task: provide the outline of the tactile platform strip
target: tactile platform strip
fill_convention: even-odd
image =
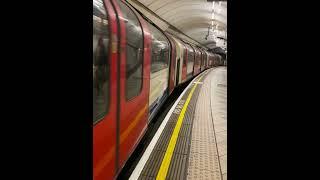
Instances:
[[[186,113],[187,113],[191,114],[188,116],[184,116],[183,122],[189,122],[187,123],[183,123],[180,130],[178,137],[177,143],[174,150],[174,154],[171,161],[169,168],[167,177],[166,179],[174,180],[181,179],[186,179],[187,174],[188,160],[188,155],[189,157],[191,135],[193,116],[195,109],[195,107],[200,89],[202,88],[198,84],[189,103],[187,109]]]
[[[168,173],[166,179],[171,180],[181,180],[185,179],[187,170],[187,165],[186,167],[187,161],[187,155],[180,154],[174,153],[172,159],[172,160],[170,164]]]
[[[204,169],[200,169],[196,168],[191,170],[192,171],[191,173],[188,168],[188,176],[187,178],[189,179],[202,180],[210,180],[221,179],[220,172],[215,172]]]
[[[219,172],[219,176],[220,174],[219,170],[220,171],[218,155],[216,153],[212,154],[206,153],[190,153],[189,160],[192,164],[192,166],[189,166],[190,172],[191,172],[195,169],[204,169],[210,171],[214,171]]]
[[[155,180],[157,178],[153,177],[150,177],[142,175],[139,177],[139,179],[144,180]]]
[[[178,154],[182,154],[186,155],[188,154],[188,150],[190,138],[188,137],[178,136],[177,142],[174,150],[174,153]]]
[[[211,95],[211,89],[212,70],[208,76],[204,79],[201,90],[199,93],[198,101],[197,101],[193,123],[191,143],[191,150],[190,152],[187,179],[194,180],[203,179],[218,180],[222,180],[222,175],[219,160],[219,156],[217,146],[215,141],[214,128],[212,120],[210,99]]]
[[[170,163],[166,179],[173,179],[171,180],[180,179],[186,179],[188,162],[188,156],[190,149],[190,145],[192,125],[193,116],[197,99],[201,86],[202,85],[197,85],[197,86],[188,105],[178,137],[176,145],[174,151],[173,156]],[[140,175],[138,179],[155,179],[159,170],[173,131],[182,108],[193,86],[191,86],[183,96],[173,112],[167,124],[158,141],[155,146],[155,148],[151,154]]]
[[[146,164],[144,169],[143,169],[139,178],[140,180],[141,178],[141,176],[150,177],[154,177],[154,179],[157,175],[158,170],[160,166],[165,153],[164,151],[154,150],[148,161],[149,163]]]

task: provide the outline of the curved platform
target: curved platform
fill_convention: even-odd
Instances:
[[[130,179],[204,179],[223,180],[227,179],[227,118],[226,114],[227,104],[227,71],[226,67],[220,67],[207,70],[196,77],[183,92],[172,107],[163,121],[159,128],[130,177]]]

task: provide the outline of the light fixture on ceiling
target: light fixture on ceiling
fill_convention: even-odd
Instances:
[[[212,10],[211,23],[212,31],[213,29],[214,24],[215,14],[214,10],[215,4],[214,0],[212,3]]]
[[[207,40],[209,36],[210,28],[210,27],[209,25],[207,34],[204,39]]]
[[[218,27],[218,23],[214,23],[215,19],[216,12],[217,14],[221,13],[221,7],[222,9],[221,2],[220,0],[219,3],[215,4],[217,3],[213,0],[209,0],[206,2],[212,2],[212,7],[211,22],[211,26],[208,27],[208,33],[205,38],[205,40],[207,40],[210,34],[209,33],[211,28],[212,32],[212,36],[215,42],[217,39],[217,37],[219,33]],[[217,8],[217,12],[216,10]]]

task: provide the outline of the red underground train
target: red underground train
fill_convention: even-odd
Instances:
[[[164,101],[171,93],[175,87],[191,79],[204,70],[211,67],[221,65],[221,56],[213,54],[200,47],[184,41],[170,34],[163,31],[140,14],[126,2],[121,0],[93,0],[93,174],[95,180],[100,180],[115,179],[136,147],[146,131],[148,124]]]

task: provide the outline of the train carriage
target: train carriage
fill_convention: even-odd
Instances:
[[[187,80],[187,49],[184,42],[183,42],[177,38],[172,35],[168,33],[166,33],[167,36],[172,39],[172,43],[175,45],[176,53],[175,60],[174,58],[175,64],[175,68],[174,69],[176,70],[175,79],[175,86],[176,86],[183,83]]]

